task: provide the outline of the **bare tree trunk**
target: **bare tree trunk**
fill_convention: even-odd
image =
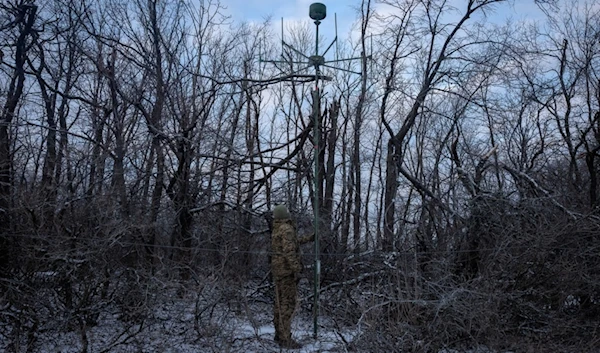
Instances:
[[[52,217],[54,210],[54,206],[56,195],[56,187],[54,178],[57,161],[56,143],[57,141],[57,126],[55,116],[56,94],[49,94],[48,90],[42,77],[42,73],[45,67],[45,59],[43,47],[38,44],[39,52],[39,68],[35,69],[36,78],[37,78],[46,115],[46,121],[48,125],[46,139],[46,152],[43,163],[41,184],[43,192],[42,221],[43,226],[46,230],[50,229],[52,222]]]
[[[176,153],[178,161],[178,167],[172,178],[167,191],[173,202],[176,214],[175,225],[171,238],[171,246],[179,246],[182,248],[179,252],[179,258],[182,268],[180,272],[182,280],[189,280],[191,273],[191,261],[192,231],[193,217],[190,211],[192,206],[190,196],[190,190],[189,186],[190,180],[191,152],[190,140],[186,133],[177,142],[177,149]]]
[[[334,199],[335,179],[336,168],[335,164],[336,156],[336,149],[338,137],[338,117],[340,108],[340,104],[339,100],[334,100],[328,110],[328,121],[330,128],[323,140],[327,146],[322,147],[327,150],[327,160],[324,164],[323,168],[324,186],[322,208],[322,221],[320,227],[322,238],[333,244],[332,248],[338,250],[337,238],[334,238],[334,234],[332,230]]]
[[[355,188],[354,197],[353,223],[354,251],[359,254],[361,247],[361,232],[360,221],[362,209],[362,184],[361,141],[361,130],[363,123],[363,108],[365,104],[367,89],[367,76],[368,78],[366,51],[367,51],[366,42],[366,37],[369,21],[371,17],[371,0],[363,1],[361,7],[362,14],[361,33],[361,54],[362,58],[361,65],[361,88],[355,113],[354,136],[354,145],[351,164],[353,168]]]
[[[148,213],[149,235],[147,238],[146,253],[150,262],[154,268],[157,262],[156,251],[157,238],[160,232],[158,221],[161,208],[165,177],[165,153],[162,141],[165,136],[163,132],[163,111],[166,95],[163,68],[162,69],[163,61],[161,42],[161,33],[158,23],[156,1],[148,0],[146,6],[148,13],[149,23],[144,24],[147,28],[150,37],[151,49],[148,50],[149,55],[146,59],[146,66],[149,76],[154,78],[154,101],[149,111],[143,109],[141,104],[137,105],[144,116],[148,130],[151,136],[151,150],[150,157],[155,159],[148,161],[148,172],[155,170],[155,176],[151,194],[149,214]],[[177,214],[177,223],[181,222],[186,223],[186,219],[179,219]],[[150,178],[150,175],[145,176]]]
[[[398,186],[398,179],[399,175],[398,168],[398,154],[395,150],[397,145],[390,139],[387,146],[386,165],[385,180],[384,203],[383,233],[382,246],[382,251],[393,251],[395,239],[395,215],[396,211],[395,202]]]
[[[15,25],[23,24],[15,44],[16,48],[14,69],[7,94],[7,98],[2,110],[0,117],[0,276],[4,276],[10,260],[10,251],[8,247],[11,242],[5,237],[11,231],[11,187],[13,183],[12,176],[12,159],[10,133],[10,126],[15,114],[16,109],[22,95],[25,81],[25,72],[24,67],[27,57],[27,53],[30,47],[28,41],[28,37],[34,34],[33,26],[35,22],[37,10],[37,6],[33,5],[22,5],[17,6],[15,15],[18,21]]]
[[[150,262],[153,267],[156,263],[155,253],[156,251],[155,247],[159,230],[158,219],[163,192],[164,174],[165,165],[164,156],[160,140],[157,136],[153,136],[151,146],[156,163],[156,175],[151,195],[149,216],[150,234],[146,250]]]
[[[259,104],[252,98],[252,88],[245,88],[246,112],[246,152],[250,157],[249,161],[248,184],[244,201],[242,204],[247,211],[243,215],[242,243],[244,253],[242,263],[249,264],[251,259],[251,253],[252,235],[251,231],[253,226],[253,217],[252,212],[254,207],[255,191],[254,192],[256,171],[255,158],[256,145],[260,143],[259,132],[259,123],[260,109]],[[249,77],[249,63],[245,61],[244,66],[245,77]]]
[[[29,62],[37,79],[46,115],[47,128],[46,143],[46,152],[43,163],[41,184],[43,193],[42,222],[47,232],[52,230],[54,213],[56,209],[57,187],[62,175],[62,162],[65,155],[68,139],[66,118],[69,99],[67,97],[70,93],[74,78],[75,43],[69,42],[67,46],[67,53],[59,53],[59,60],[55,81],[52,86],[43,79],[44,70],[51,71],[46,62],[44,49],[42,45],[38,45],[38,56],[39,68],[34,68],[33,63]],[[58,93],[60,83],[64,78],[64,85],[60,104],[57,108],[59,94]],[[60,131],[60,140],[56,137]],[[64,67],[66,61],[67,68]]]
[[[103,86],[102,79],[104,75],[103,70],[104,66],[102,62],[102,57],[99,55],[95,62],[99,68],[96,78],[91,104],[91,120],[93,132],[93,140],[92,157],[90,162],[90,170],[86,195],[89,197],[100,193],[102,189],[102,181],[104,177],[105,153],[102,147],[104,140],[104,129],[110,113],[110,109],[106,108],[103,109],[99,107],[100,98]]]
[[[112,52],[111,62],[108,70],[108,74],[113,121],[111,126],[115,142],[115,147],[113,155],[113,171],[111,187],[117,198],[121,215],[125,219],[129,217],[129,209],[127,193],[125,182],[125,178],[124,161],[126,153],[125,138],[125,119],[126,109],[119,101],[118,94],[118,90],[115,73],[117,53],[116,49]]]

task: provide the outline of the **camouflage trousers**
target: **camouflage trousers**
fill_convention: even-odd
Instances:
[[[293,315],[296,307],[297,293],[297,280],[295,275],[291,275],[279,279],[275,279],[274,317],[275,336],[275,340],[279,342],[286,343],[291,342],[291,324]]]

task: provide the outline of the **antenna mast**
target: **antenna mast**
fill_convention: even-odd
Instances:
[[[313,335],[317,339],[318,329],[320,282],[320,216],[321,180],[320,160],[321,121],[320,106],[320,94],[319,83],[320,79],[328,81],[333,79],[321,74],[321,66],[360,75],[362,73],[330,65],[335,63],[360,59],[365,60],[365,56],[351,58],[339,59],[337,51],[337,15],[335,19],[335,38],[323,53],[319,56],[319,26],[326,17],[326,6],[321,3],[312,3],[309,8],[309,15],[316,27],[314,55],[308,56],[285,42],[283,36],[283,18],[282,22],[282,60],[270,60],[264,62],[288,64],[292,63],[299,64],[304,64],[304,66],[282,77],[281,81],[304,82],[315,80],[315,85],[312,94],[312,112],[314,153],[314,198],[313,203],[315,240],[314,241],[314,274]],[[298,54],[307,61],[284,60],[283,53],[284,47]],[[325,61],[325,56],[335,43],[336,51],[335,60]],[[300,73],[314,66],[315,72],[313,76]]]
[[[321,196],[320,169],[319,154],[320,156],[320,96],[319,87],[320,65],[324,64],[324,57],[319,55],[319,26],[321,22],[326,16],[326,8],[324,4],[318,3],[310,4],[309,15],[316,25],[315,46],[315,55],[310,57],[311,61],[315,68],[315,85],[313,93],[313,105],[312,110],[314,126],[314,197],[313,205],[314,219],[314,232],[315,236],[314,243],[314,256],[315,254],[314,272],[313,335],[316,340],[318,333],[319,299],[320,285],[320,241],[319,222],[320,224],[319,210],[320,206],[319,201]]]

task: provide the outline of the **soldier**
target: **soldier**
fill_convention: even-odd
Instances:
[[[298,348],[301,346],[291,338],[291,322],[296,307],[297,291],[297,284],[299,280],[299,276],[303,268],[301,260],[299,247],[300,243],[308,242],[314,239],[314,234],[303,238],[299,240],[296,235],[295,226],[285,205],[277,205],[273,210],[272,245],[272,257],[271,261],[272,273],[275,285],[274,312],[275,339],[282,347],[291,348]]]

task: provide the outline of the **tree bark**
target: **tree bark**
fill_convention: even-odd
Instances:
[[[27,52],[31,46],[28,42],[28,37],[33,36],[34,32],[33,26],[35,22],[37,10],[37,6],[33,5],[21,5],[17,8],[18,12],[18,17],[23,26],[16,41],[15,65],[7,94],[7,98],[0,117],[0,276],[4,276],[10,259],[10,250],[9,248],[10,240],[5,237],[10,233],[11,227],[11,193],[13,180],[12,179],[12,155],[11,150],[10,127],[12,121],[17,107],[23,92],[25,77],[25,72],[24,67],[27,57]]]

